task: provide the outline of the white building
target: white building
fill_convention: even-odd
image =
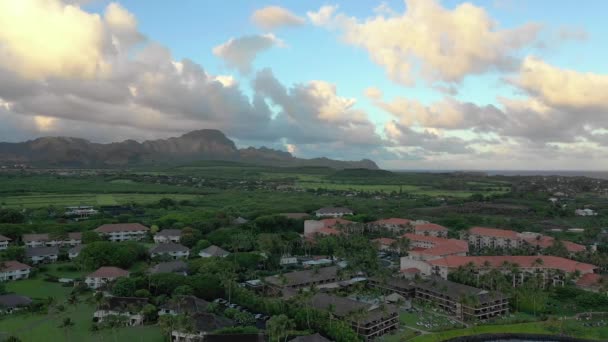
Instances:
[[[516,248],[520,247],[522,239],[516,231],[492,228],[480,227],[474,227],[469,229],[465,236],[471,246],[477,249],[490,248]]]
[[[596,216],[597,214],[594,210],[585,208],[587,209],[576,209],[575,211],[575,215],[578,216]]]
[[[48,263],[52,263],[57,261],[59,253],[59,247],[55,246],[45,247],[26,248],[25,253],[26,258],[30,260],[32,264]]]
[[[100,304],[96,311],[94,312],[93,317],[94,322],[102,323],[110,316],[123,316],[125,319],[125,326],[136,326],[143,325],[144,319],[142,312],[143,307],[148,303],[147,298],[125,297],[107,297],[104,303]]]
[[[137,241],[144,239],[147,235],[149,231],[149,228],[138,223],[123,223],[119,224],[106,224],[99,227],[93,230],[102,236],[107,237],[109,241],[115,242],[126,241],[132,240]]]
[[[129,277],[129,272],[125,270],[115,267],[100,267],[100,268],[86,277],[85,282],[89,288],[93,289],[97,289],[121,277]]]
[[[6,250],[8,247],[10,241],[12,241],[11,239],[5,236],[1,235],[0,236],[0,250]]]
[[[155,234],[154,238],[153,238],[155,243],[168,243],[172,242],[175,243],[179,243],[181,238],[182,233],[180,229],[164,229]]]
[[[29,277],[31,267],[25,264],[21,263],[17,261],[5,261],[0,263],[0,281],[6,281],[24,279],[30,278]]]
[[[82,239],[82,233],[78,232],[71,232],[73,233],[68,233],[65,239],[57,237],[51,237],[49,233],[35,234],[26,234],[22,235],[22,240],[26,247],[34,248],[37,247],[43,247],[60,246],[67,245],[74,246],[80,244]]]
[[[326,208],[321,208],[315,211],[316,218],[317,217],[331,217],[336,218],[354,214],[354,213],[351,209],[343,207],[324,207]]]

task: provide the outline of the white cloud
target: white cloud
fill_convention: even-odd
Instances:
[[[226,64],[244,74],[250,73],[252,69],[252,63],[258,54],[275,46],[281,46],[283,45],[282,41],[278,39],[272,34],[265,34],[263,35],[252,35],[229,39],[227,42],[213,48],[213,53],[224,60]]]
[[[251,19],[255,25],[265,30],[270,31],[285,27],[291,27],[304,25],[305,21],[303,18],[297,16],[288,10],[278,6],[269,6],[255,11],[252,16]]]
[[[517,66],[517,52],[535,41],[540,25],[529,24],[513,29],[500,29],[497,24],[484,9],[468,3],[461,4],[452,10],[444,8],[434,0],[406,0],[407,11],[399,16],[381,14],[363,21],[340,14],[335,14],[336,7],[324,6],[317,12],[308,13],[309,17],[315,25],[330,27],[336,27],[343,32],[345,42],[366,49],[373,61],[385,68],[388,75],[393,81],[410,86],[414,81],[416,74],[420,74],[430,81],[459,82],[469,74],[480,74],[494,70],[511,70]]]
[[[76,6],[63,4],[60,0],[0,0],[0,59],[1,66],[17,71],[20,75],[34,79],[41,79],[52,76],[57,77],[67,77],[90,78],[96,75],[107,66],[103,59],[103,47],[105,38],[104,25],[101,19],[98,15],[85,12]]]

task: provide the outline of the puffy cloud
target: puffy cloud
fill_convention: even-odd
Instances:
[[[479,74],[494,70],[513,70],[517,64],[516,52],[534,42],[540,27],[535,24],[529,24],[513,29],[500,29],[484,9],[465,2],[452,10],[444,8],[434,0],[406,0],[407,11],[400,16],[379,14],[375,17],[363,21],[340,14],[335,14],[336,7],[323,7],[317,12],[309,13],[309,17],[314,24],[331,27],[338,27],[344,34],[344,39],[347,43],[361,47],[369,53],[372,60],[383,67],[391,79],[402,84],[412,84],[417,72],[431,81],[459,82],[468,74]]]
[[[288,10],[278,6],[269,6],[255,11],[252,16],[251,19],[255,25],[265,30],[271,31],[279,28],[299,26],[303,25],[306,21],[302,18],[297,16]]]
[[[24,0],[20,1],[0,0],[0,65],[16,71],[21,75],[29,78],[40,79],[51,76],[60,77],[68,77],[91,78],[107,67],[103,59],[103,53],[105,37],[103,22],[98,15],[88,13],[73,5],[67,5],[58,0]]]
[[[574,108],[595,108],[604,110],[608,110],[608,75],[603,75],[591,73],[583,73],[571,70],[560,69],[548,64],[537,58],[533,57],[527,57],[522,64],[520,72],[517,77],[514,78],[513,83],[529,93],[533,96],[537,96],[548,105],[553,106],[560,106]]]
[[[365,96],[373,100],[378,100],[382,98],[383,94],[383,92],[379,89],[375,87],[368,87],[370,88],[366,88],[364,92]]]
[[[231,38],[226,42],[213,48],[213,53],[217,56],[223,59],[228,66],[235,68],[240,72],[244,74],[250,73],[252,69],[252,62],[260,52],[267,50],[274,46],[281,46],[283,43],[272,34],[267,34],[263,35],[251,35],[238,38]]]

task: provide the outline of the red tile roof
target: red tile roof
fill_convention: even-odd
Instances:
[[[603,277],[601,275],[593,273],[587,273],[582,276],[577,280],[576,285],[582,287],[592,287],[597,286],[601,283],[600,282]],[[608,281],[608,278],[606,278],[605,281]]]
[[[514,231],[510,230],[506,230],[493,228],[481,227],[473,227],[469,229],[469,233],[477,235],[497,237],[514,239],[518,239],[518,233]]]
[[[93,230],[99,233],[108,233],[128,231],[148,231],[149,228],[139,223],[121,223],[117,224],[105,224]]]
[[[410,250],[421,254],[431,255],[436,256],[448,255],[462,253],[467,253],[469,249],[467,241],[454,239],[448,239],[430,236],[419,235],[408,233],[403,235],[412,241],[418,241],[429,242],[433,244],[433,247],[427,249],[423,248],[418,249],[416,248]]]
[[[129,276],[129,272],[120,268],[116,267],[100,267],[99,269],[92,273],[87,276],[87,277],[94,278],[113,278],[124,277]]]
[[[336,226],[337,225],[346,225],[355,223],[355,222],[339,218],[331,218],[327,219],[319,220],[324,223],[323,224],[325,228],[332,228]]]
[[[395,239],[387,238],[378,238],[371,241],[377,242],[381,245],[389,246],[395,242],[397,241]]]
[[[462,240],[448,239],[431,236],[420,235],[411,233],[407,233],[402,236],[407,238],[411,241],[416,241],[429,242],[435,244],[439,244],[445,242],[447,240],[464,241],[462,242],[467,243],[466,241]]]
[[[594,272],[592,271],[598,267],[594,265],[583,263],[568,259],[554,256],[450,256],[429,261],[430,264],[436,266],[442,266],[450,268],[455,268],[472,263],[478,267],[484,267],[484,263],[488,262],[490,267],[497,268],[502,267],[505,262],[514,263],[523,268],[543,268],[558,269],[567,272],[579,271],[584,274]],[[537,259],[543,260],[541,265],[536,264]]]
[[[412,221],[408,219],[398,218],[389,218],[387,219],[382,219],[375,221],[371,222],[371,224],[382,225],[406,225],[408,224]]]
[[[412,267],[413,268],[408,268],[400,270],[400,273],[408,273],[412,274],[419,273],[422,271],[420,269]]]
[[[0,271],[3,272],[7,272],[20,270],[31,269],[31,267],[30,266],[17,261],[2,261],[4,262],[0,262]]]
[[[533,246],[537,246],[542,249],[551,247],[554,243],[555,239],[552,237],[543,235],[538,238],[534,237],[524,238],[525,242]],[[582,245],[574,243],[570,241],[561,241],[566,249],[571,253],[575,253],[585,251],[586,247]]]
[[[449,230],[445,227],[437,224],[431,223],[425,223],[427,224],[423,224],[415,225],[414,229],[417,231],[440,231],[442,232],[447,231]]]

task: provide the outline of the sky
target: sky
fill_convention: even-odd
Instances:
[[[101,142],[166,138],[205,128],[220,129],[241,147],[262,146],[283,150],[304,158],[324,156],[347,160],[371,159],[386,169],[465,170],[608,170],[608,28],[603,15],[608,12],[607,1],[492,0],[466,2],[451,0],[338,1],[296,0],[272,2],[250,0],[206,1],[0,0],[0,141],[18,142],[44,136],[73,136]]]

